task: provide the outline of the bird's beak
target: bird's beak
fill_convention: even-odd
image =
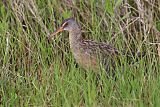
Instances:
[[[58,33],[63,31],[64,30],[63,27],[60,27],[49,36],[52,37]]]

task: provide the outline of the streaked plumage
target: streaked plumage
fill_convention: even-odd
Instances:
[[[114,61],[118,55],[119,54],[118,50],[111,46],[105,43],[93,41],[91,40],[86,40],[82,38],[81,29],[81,28],[77,22],[76,22],[74,18],[70,18],[65,20],[64,20],[62,24],[51,36],[56,35],[57,33],[62,31],[65,30],[69,31],[69,41],[71,50],[77,63],[82,67],[87,70],[92,70],[96,72],[100,71],[102,64],[102,67],[108,71],[110,69],[108,68],[110,65],[114,66]]]

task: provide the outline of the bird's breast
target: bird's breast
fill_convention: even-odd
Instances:
[[[80,49],[76,49],[72,50],[74,57],[75,58],[77,63],[82,67],[87,70],[92,70],[96,72],[98,72],[100,69],[99,62],[97,57],[92,55],[88,53],[86,52],[88,51],[83,51],[79,48]]]

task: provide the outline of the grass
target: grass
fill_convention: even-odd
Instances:
[[[137,20],[133,20],[131,16],[138,16],[139,11],[134,3],[130,4],[132,10],[121,11],[121,8],[124,9],[123,4],[120,0],[111,3],[110,0],[106,0],[106,2],[93,0],[76,2],[71,0],[66,1],[56,0],[41,0],[31,1],[8,1],[6,7],[1,0],[0,5],[0,80],[0,106],[52,106],[56,107],[63,106],[87,106],[91,107],[112,106],[153,106],[155,107],[160,105],[160,72],[160,66],[157,51],[157,46],[149,43],[156,43],[156,38],[153,32],[147,33],[145,31],[148,26],[144,22],[143,24]],[[121,66],[116,67],[116,81],[110,77],[107,79],[104,71],[100,72],[99,80],[97,82],[96,75],[92,72],[87,72],[80,67],[76,65],[71,52],[70,52],[67,32],[62,33],[52,41],[47,41],[46,37],[57,28],[57,25],[61,23],[63,19],[74,16],[81,24],[85,38],[111,43],[120,50],[125,50],[128,52],[133,51],[143,51],[147,54],[142,58],[138,58],[138,62],[130,65],[127,60],[127,58],[120,58],[123,65],[123,71]],[[160,18],[158,15],[159,11],[155,9],[154,11],[157,17],[153,17],[153,21],[156,25]],[[129,60],[135,60],[135,56],[134,56]],[[159,23],[155,27],[160,28]],[[155,4],[155,6],[159,6],[159,4]],[[114,13],[116,9],[117,14]]]

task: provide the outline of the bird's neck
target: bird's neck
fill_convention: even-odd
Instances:
[[[74,45],[72,46],[76,45],[82,41],[81,29],[77,29],[79,30],[75,30],[69,31],[69,37],[70,45]]]

